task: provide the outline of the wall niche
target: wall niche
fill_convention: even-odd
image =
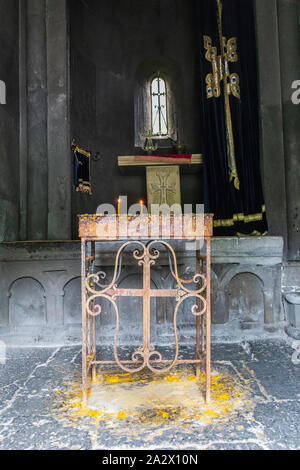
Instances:
[[[144,134],[149,131],[149,121],[144,113],[144,102],[145,82],[159,70],[165,77],[169,87],[170,108],[168,112],[172,139],[184,140],[188,153],[202,153],[202,139],[199,56],[195,16],[195,3],[184,0],[150,0],[146,2],[117,0],[110,2],[103,0],[73,0],[69,2],[70,20],[70,72],[71,90],[70,129],[71,137],[78,138],[78,143],[101,155],[100,161],[91,163],[92,196],[77,194],[72,189],[72,236],[77,239],[77,213],[94,213],[99,205],[105,203],[115,203],[119,195],[127,195],[129,206],[141,199],[147,200],[145,174],[120,174],[117,156],[143,154]],[[202,203],[202,174],[182,175],[182,203]],[[161,139],[162,153],[166,153],[166,143]]]
[[[24,326],[41,326],[46,325],[46,301],[44,288],[42,286],[38,281],[32,278],[23,278],[15,281],[11,286],[9,292],[9,321],[10,325],[21,327]]]

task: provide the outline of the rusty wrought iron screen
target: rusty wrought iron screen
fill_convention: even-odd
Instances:
[[[165,374],[178,364],[187,363],[195,365],[198,378],[202,367],[206,370],[206,402],[210,401],[211,357],[210,351],[211,335],[211,242],[213,219],[211,214],[200,216],[194,215],[190,217],[183,216],[135,216],[79,215],[79,235],[81,239],[82,313],[82,372],[83,404],[87,405],[87,387],[88,373],[92,370],[92,379],[96,378],[97,366],[115,364],[125,371],[133,374],[147,367],[154,373]],[[121,313],[116,302],[119,297],[141,297],[143,304],[143,344],[132,353],[131,360],[120,360],[118,353],[118,339]],[[163,359],[162,354],[151,345],[151,298],[163,297],[176,299],[173,317],[175,348],[175,353],[173,359]],[[114,339],[114,361],[104,361],[97,358],[96,318],[101,314],[101,303],[104,299],[112,304],[116,319]],[[177,328],[177,317],[180,306],[189,298],[196,298],[190,313],[196,317],[196,331],[195,337],[196,353],[194,359],[179,359],[179,344]],[[104,284],[105,273],[95,271],[96,251],[96,242],[99,242],[100,251],[102,241],[123,241],[116,254],[113,276],[111,281]],[[191,279],[183,279],[179,276],[176,254],[171,244],[172,240],[182,240],[195,243],[196,270]],[[143,284],[141,289],[133,289],[119,288],[119,282],[122,266],[122,257],[125,250],[130,250],[131,255],[142,269]],[[171,274],[176,281],[176,289],[151,289],[151,269],[160,257],[162,248],[168,253]],[[200,242],[203,241],[203,254]]]

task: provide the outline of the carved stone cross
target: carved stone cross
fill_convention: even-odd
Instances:
[[[175,190],[173,185],[168,185],[168,179],[170,175],[170,173],[164,174],[156,173],[156,177],[157,176],[159,180],[159,184],[151,184],[154,193],[160,192],[160,204],[167,204],[167,193],[168,191],[172,193],[172,194],[176,194],[176,190]]]

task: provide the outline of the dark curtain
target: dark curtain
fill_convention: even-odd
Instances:
[[[206,211],[214,214],[214,236],[230,236],[239,234],[260,235],[267,233],[267,222],[261,181],[259,157],[259,128],[256,48],[253,5],[252,0],[196,0],[197,12],[197,27],[199,39],[199,46],[204,132],[204,183],[206,187]],[[227,94],[225,88],[225,83],[229,83],[227,87]],[[226,38],[221,43],[221,37]]]

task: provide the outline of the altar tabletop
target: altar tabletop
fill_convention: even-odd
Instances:
[[[191,240],[200,239],[204,237],[211,237],[213,232],[213,214],[164,215],[139,215],[135,216],[123,215],[106,215],[96,214],[94,215],[84,214],[79,216],[79,238],[89,239],[112,240],[110,241],[127,239],[133,237],[137,239],[151,239],[156,238],[180,240]]]

